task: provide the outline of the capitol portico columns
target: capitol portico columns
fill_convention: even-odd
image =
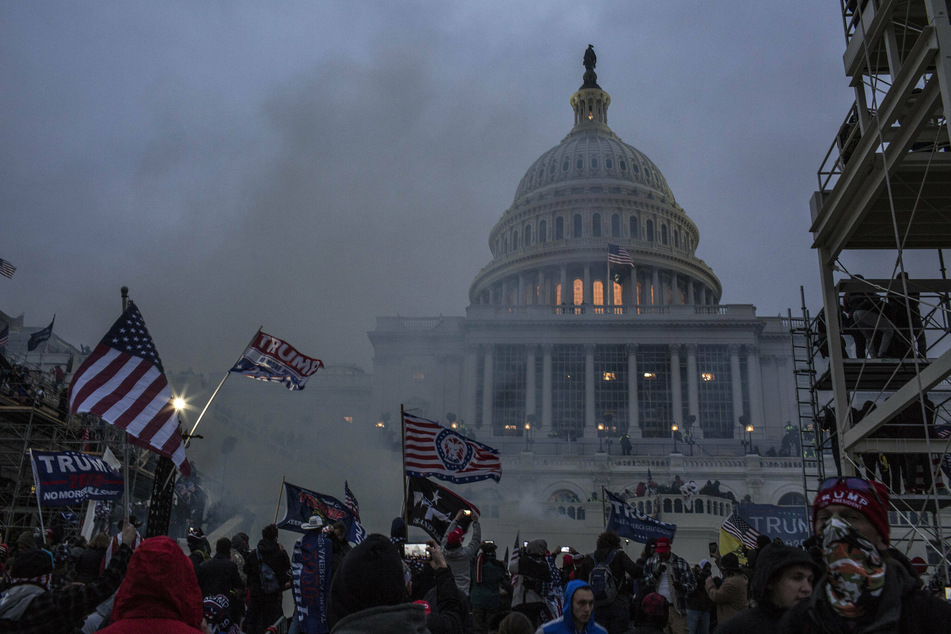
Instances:
[[[628,344],[627,348],[628,360],[628,392],[629,396],[628,419],[628,433],[631,438],[641,438],[642,434],[639,423],[638,386],[637,363],[637,344]]]
[[[525,412],[528,420],[533,420],[536,414],[536,350],[537,346],[533,344],[527,345],[526,368],[526,399]]]
[[[759,349],[755,346],[747,346],[747,364],[749,380],[750,408],[750,421],[755,430],[765,424],[763,415],[761,369],[759,359]]]
[[[493,398],[493,351],[491,343],[485,345],[484,359],[483,382],[482,407],[482,426],[491,432],[492,428]]]
[[[477,392],[476,383],[478,379],[477,375],[478,357],[479,350],[477,345],[467,345],[465,352],[465,382],[466,396],[463,416],[466,421],[470,421],[470,424],[475,422],[477,409],[476,396]]]
[[[735,344],[729,346],[732,395],[734,425],[739,425],[738,418],[745,413],[743,404],[741,375],[739,353],[739,346]],[[740,429],[740,433],[745,433],[745,430]]]
[[[671,344],[669,347],[670,356],[672,411],[672,423],[677,425],[681,431],[685,431],[683,425],[683,417],[682,388],[680,368],[680,344]]]
[[[543,353],[542,376],[542,407],[541,426],[545,428],[550,428],[552,421],[552,356],[553,344],[542,344]]]
[[[696,344],[689,344],[686,346],[687,352],[688,410],[688,414],[694,417],[694,426],[692,432],[696,439],[703,439],[702,422],[699,417],[699,394],[697,380],[697,362],[696,358],[697,348]]]
[[[585,404],[584,437],[597,437],[597,431],[595,427],[595,387],[594,364],[594,349],[596,347],[592,344],[585,344],[584,348],[585,356]]]
[[[654,266],[652,270],[651,305],[662,305],[662,300],[659,283],[659,272],[658,267]]]

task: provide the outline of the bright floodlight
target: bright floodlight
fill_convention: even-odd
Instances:
[[[180,397],[173,398],[173,406],[175,410],[180,411],[186,408],[186,403],[184,399]]]

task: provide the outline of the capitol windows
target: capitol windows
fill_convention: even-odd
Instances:
[[[603,283],[599,280],[595,280],[592,287],[593,293],[593,305],[604,305],[604,287]]]
[[[647,239],[650,243],[654,241],[654,225],[652,220],[647,220],[646,225],[646,229]]]
[[[558,438],[565,440],[581,438],[585,416],[585,354],[583,345],[571,344],[557,344],[552,347],[552,431],[556,433]]]
[[[597,378],[595,385],[595,418],[600,429],[606,438],[616,438],[627,433],[628,423],[628,357],[626,345],[597,345],[594,352],[594,371]]]
[[[567,159],[565,159],[562,164],[562,171],[564,172],[568,172],[570,168],[570,161]]]
[[[591,158],[591,168],[593,169],[597,169],[598,167],[598,159],[596,158]]]
[[[622,172],[626,172],[627,170],[627,164],[625,160],[623,159],[619,159],[618,163],[619,167]]]
[[[523,232],[524,236],[524,243],[525,247],[531,246],[532,240],[532,236],[531,229],[530,225],[526,225]]]
[[[602,221],[600,213],[594,213],[592,217],[592,237],[601,237],[602,231]]]
[[[730,377],[730,358],[728,346],[719,345],[698,345],[696,355],[698,376],[697,383],[699,402],[699,418],[702,422],[705,437],[725,439],[734,438],[734,426],[739,413],[733,413],[732,384]]]
[[[670,438],[671,431],[669,422],[672,418],[669,347],[665,345],[642,345],[638,347],[637,362],[638,406],[644,438]]]
[[[538,235],[538,243],[545,243],[547,240],[547,221],[541,220],[539,224]]]
[[[583,282],[579,277],[573,281],[573,305],[581,305],[584,301]]]
[[[612,237],[620,237],[620,218],[619,214],[612,214],[611,221],[611,233]]]
[[[563,303],[562,296],[562,288],[560,283],[555,283],[555,297],[554,302],[556,305],[560,305]]]
[[[613,170],[613,164],[612,159],[606,157],[605,162],[606,168],[609,170]]]
[[[638,228],[638,218],[635,216],[631,216],[629,220],[629,229],[630,237],[637,238],[639,233]]]
[[[681,247],[680,246],[680,234],[679,230],[674,230],[674,246],[677,248]]]
[[[512,244],[513,250],[515,250],[519,249],[519,234],[517,230],[513,231],[512,238]]]
[[[564,218],[558,217],[555,221],[555,240],[563,240],[565,236],[564,235]]]
[[[582,170],[584,166],[584,162],[582,157],[578,157],[576,161],[576,169],[578,170]]]
[[[581,238],[583,234],[583,225],[582,218],[580,214],[576,214],[573,218],[573,238]]]
[[[556,170],[556,167],[554,163],[552,163],[549,169],[549,175],[554,175]]]
[[[516,345],[496,345],[494,348],[492,372],[493,370],[492,418],[493,430],[496,435],[521,436],[525,418],[527,351],[526,346]]]
[[[661,241],[663,245],[668,245],[668,232],[667,225],[665,224],[661,226]]]

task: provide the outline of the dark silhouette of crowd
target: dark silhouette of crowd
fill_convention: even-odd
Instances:
[[[926,590],[914,566],[890,545],[887,488],[861,478],[833,478],[821,484],[812,509],[815,533],[802,548],[761,537],[754,549],[721,554],[713,547],[710,558],[692,564],[677,554],[674,542],[665,537],[649,540],[636,558],[629,555],[615,531],[598,534],[584,554],[571,545],[551,549],[542,536],[523,541],[506,561],[500,560],[496,543],[483,537],[478,515],[456,514],[441,537],[410,545],[405,519],[394,518],[389,535],[371,534],[359,543],[348,543],[346,526],[315,515],[304,525],[291,557],[280,544],[276,525],[265,526],[255,546],[244,532],[214,540],[214,551],[201,531],[191,530],[184,546],[165,536],[141,539],[133,521],[124,522],[117,536],[97,535],[87,543],[53,528],[41,535],[26,530],[12,545],[0,545],[0,632],[194,632],[263,633],[267,632],[357,634],[366,632],[456,634],[569,634],[798,632],[946,632],[951,619],[951,604]],[[295,607],[291,614],[284,614],[284,597],[289,590]]]

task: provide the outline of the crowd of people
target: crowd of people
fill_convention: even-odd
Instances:
[[[288,632],[350,634],[374,632],[452,634],[634,634],[791,633],[940,632],[950,629],[951,603],[928,591],[912,565],[889,545],[888,490],[878,483],[858,478],[833,478],[822,484],[813,505],[814,536],[801,548],[764,538],[749,552],[714,554],[693,564],[676,554],[668,538],[650,539],[636,559],[626,553],[616,532],[598,534],[588,553],[569,546],[551,549],[544,538],[527,539],[507,561],[500,560],[495,542],[484,539],[478,515],[460,510],[439,539],[410,545],[405,520],[394,519],[388,536],[373,533],[355,545],[347,541],[348,526],[314,515],[305,525],[291,555],[280,545],[276,525],[265,526],[255,546],[244,532],[215,540],[214,549],[199,528],[189,531],[186,548],[168,537],[141,538],[132,517],[113,538],[101,533],[88,542],[63,540],[62,530],[38,536],[27,530],[14,544],[1,546],[0,632],[195,632],[263,634],[284,619],[284,595],[290,591],[295,608],[287,617]]]

